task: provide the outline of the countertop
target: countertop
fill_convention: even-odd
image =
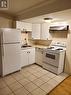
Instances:
[[[33,47],[38,48],[46,48],[50,46],[40,45],[33,45]]]
[[[50,46],[40,45],[31,45],[31,47],[22,47],[21,49],[23,50],[33,48],[46,48]]]

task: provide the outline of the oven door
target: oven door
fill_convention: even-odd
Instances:
[[[53,66],[58,67],[59,65],[59,53],[56,53],[53,51],[46,50],[48,51],[44,51],[43,56],[43,62],[47,64],[49,64]]]

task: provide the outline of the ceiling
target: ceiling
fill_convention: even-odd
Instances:
[[[1,13],[4,13],[12,16],[16,16],[17,14],[22,12],[23,11],[27,10],[32,7],[37,6],[37,5],[47,1],[50,1],[48,0],[9,0],[9,8],[6,10],[0,10]]]
[[[71,7],[71,0],[9,0],[9,6],[8,10],[0,10],[0,16],[6,16],[15,18],[19,20],[20,20],[33,17],[38,16],[45,14],[51,13],[63,10],[70,9]]]
[[[46,0],[9,0],[9,9],[6,11],[13,14],[23,11],[35,5],[36,5],[42,2],[43,3],[43,1],[46,1]],[[48,0],[47,1],[48,1]]]
[[[44,23],[44,21],[45,23],[44,18],[52,18],[51,22],[53,23],[56,22],[66,22],[71,21],[71,9],[67,9],[67,10],[56,12],[52,13],[39,16],[28,19],[23,20],[21,21],[32,23]],[[48,23],[50,23],[49,21]]]

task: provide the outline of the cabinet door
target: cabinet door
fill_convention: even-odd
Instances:
[[[49,38],[49,23],[45,23],[41,24],[41,39],[46,40]]]
[[[16,28],[22,30],[24,29],[24,23],[20,21],[16,21]]]
[[[35,54],[36,58],[37,59],[35,59],[37,64],[38,64],[42,66],[43,60],[43,51],[42,51],[38,49],[36,49],[36,56]]]
[[[32,24],[30,23],[26,23],[22,21],[16,21],[16,28],[22,30],[23,31],[24,30],[28,31],[32,31]]]
[[[32,24],[30,23],[24,23],[25,27],[24,27],[26,31],[32,31]]]
[[[40,24],[32,24],[32,38],[35,39],[40,39],[40,32],[41,32],[40,28]]]
[[[28,50],[22,50],[21,57],[21,67],[29,65],[28,64]]]
[[[35,63],[35,48],[31,48],[33,49],[28,49],[29,53],[29,64],[31,64]]]

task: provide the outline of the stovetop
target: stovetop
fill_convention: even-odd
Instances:
[[[59,52],[67,50],[66,49],[66,48],[64,44],[63,44],[58,43],[54,44],[48,47],[47,50],[55,52]]]
[[[53,50],[65,50],[63,48],[59,47],[50,47],[46,49]]]

